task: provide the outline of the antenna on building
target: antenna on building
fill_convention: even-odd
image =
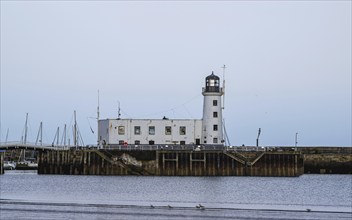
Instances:
[[[120,119],[121,114],[120,111],[121,111],[120,106],[120,102],[118,101],[117,100],[118,104],[118,118],[116,119]]]
[[[223,90],[222,88],[223,96],[223,104],[222,109],[226,108],[225,107],[225,73],[226,65],[223,65],[222,69],[223,67]]]

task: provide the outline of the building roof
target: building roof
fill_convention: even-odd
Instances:
[[[212,70],[212,74],[206,77],[206,80],[214,79],[215,80],[219,80],[220,78],[218,76],[214,75],[214,73]]]

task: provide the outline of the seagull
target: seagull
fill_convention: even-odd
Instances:
[[[200,209],[204,210],[204,206],[200,204],[198,205],[196,205],[197,210],[198,209]]]

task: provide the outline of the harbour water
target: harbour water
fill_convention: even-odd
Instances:
[[[352,175],[304,175],[300,177],[280,178],[270,177],[168,177],[124,176],[85,176],[63,175],[39,175],[34,171],[8,171],[0,177],[0,219],[352,219]]]

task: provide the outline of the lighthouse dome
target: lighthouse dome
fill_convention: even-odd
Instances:
[[[213,71],[212,74],[206,77],[205,81],[206,85],[205,88],[205,92],[219,92],[220,90],[220,84],[219,82],[220,78],[218,76],[214,75]]]

